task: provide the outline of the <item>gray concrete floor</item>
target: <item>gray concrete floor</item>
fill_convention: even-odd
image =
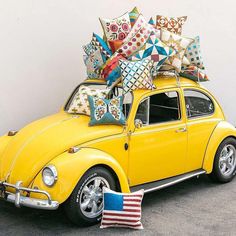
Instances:
[[[79,228],[71,224],[65,216],[62,209],[55,211],[41,211],[24,208],[16,209],[12,204],[0,201],[0,235],[96,235],[189,235],[236,235],[236,179],[230,183],[226,184],[216,184],[211,182],[205,175],[199,178],[195,178],[171,187],[153,193],[147,194],[144,198],[142,209],[142,221],[144,226],[144,230],[137,231],[129,229],[119,229],[115,228],[105,229],[100,229],[98,225],[87,228]]]

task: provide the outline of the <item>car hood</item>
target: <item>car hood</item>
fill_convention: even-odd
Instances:
[[[14,184],[19,180],[23,181],[23,186],[28,186],[44,166],[54,158],[67,150],[71,147],[104,137],[118,134],[123,132],[123,127],[112,125],[106,125],[89,127],[89,117],[84,115],[78,116],[70,115],[64,112],[62,112],[34,122],[30,124],[21,130],[14,136],[10,139],[5,149],[0,157],[0,180],[9,182]]]

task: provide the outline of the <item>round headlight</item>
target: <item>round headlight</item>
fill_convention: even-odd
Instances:
[[[56,183],[57,179],[57,171],[55,167],[56,166],[50,165],[46,167],[45,167],[42,172],[42,178],[45,185],[51,187]]]

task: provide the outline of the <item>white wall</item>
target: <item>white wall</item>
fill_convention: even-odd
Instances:
[[[235,0],[220,1],[208,0],[177,0],[161,0],[103,0],[91,1],[82,0],[0,0],[0,135],[11,129],[17,129],[38,118],[58,111],[77,84],[85,78],[85,69],[82,58],[82,45],[89,41],[93,32],[102,33],[98,17],[112,18],[120,15],[136,6],[140,9],[147,18],[160,14],[177,16],[188,15],[188,19],[184,27],[183,34],[194,38],[198,33],[201,37],[202,54],[211,82],[205,84],[218,98],[223,106],[227,117],[232,123],[236,124],[236,94],[235,45],[236,39]]]

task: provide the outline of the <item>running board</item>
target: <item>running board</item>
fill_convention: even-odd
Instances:
[[[130,188],[131,192],[133,192],[137,191],[141,189],[144,189],[144,193],[147,193],[165,188],[170,186],[181,182],[194,177],[201,175],[206,173],[206,171],[202,169],[198,169],[200,170],[197,170],[180,175],[165,179],[153,182],[135,186]]]

